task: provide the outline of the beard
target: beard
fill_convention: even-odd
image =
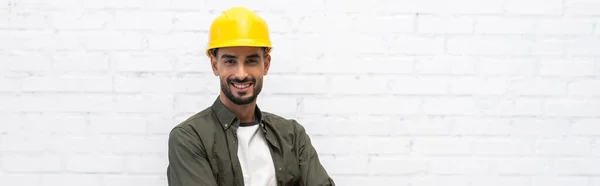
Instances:
[[[220,82],[221,89],[225,96],[232,102],[237,105],[243,105],[251,103],[256,100],[257,97],[261,91],[262,87],[262,81],[260,80],[257,81],[255,78],[247,77],[244,79],[234,78],[230,78],[226,80],[221,79],[221,84]],[[249,93],[247,92],[238,92],[239,96],[234,95],[231,89],[232,83],[248,83],[248,82],[252,83],[253,88],[252,91],[252,95],[249,97],[245,98],[241,96],[245,96]]]

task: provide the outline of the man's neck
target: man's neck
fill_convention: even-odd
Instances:
[[[224,104],[224,106],[239,118],[241,123],[251,122],[255,120],[255,112],[256,100],[251,103],[244,105],[238,105],[230,101],[228,98],[221,94],[219,97],[220,101]]]

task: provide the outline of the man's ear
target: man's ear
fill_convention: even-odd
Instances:
[[[266,54],[265,58],[264,59],[264,74],[262,75],[267,75],[269,68],[270,68],[271,56],[270,54]]]
[[[218,61],[216,57],[217,56],[211,55],[210,59],[211,67],[213,71],[213,73],[215,76],[219,76],[218,69],[217,67]]]

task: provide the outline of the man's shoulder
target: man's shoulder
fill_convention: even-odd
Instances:
[[[270,112],[262,111],[262,115],[263,115],[265,121],[278,130],[279,132],[290,133],[296,134],[300,132],[304,132],[304,126],[297,121],[297,119],[287,118],[283,116],[275,114]]]
[[[201,131],[205,131],[213,126],[215,121],[212,113],[213,111],[210,106],[190,116],[184,120],[174,126],[171,130],[171,132],[184,130],[184,131],[192,133],[198,133]],[[198,130],[201,129],[203,130]]]

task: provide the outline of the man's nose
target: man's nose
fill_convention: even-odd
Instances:
[[[236,77],[240,77],[238,78],[243,79],[247,76],[247,72],[244,65],[242,64],[244,63],[237,63],[239,64],[237,69],[235,73]]]

